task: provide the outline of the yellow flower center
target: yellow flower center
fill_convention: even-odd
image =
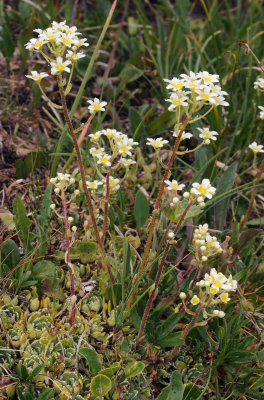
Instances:
[[[181,88],[183,85],[183,83],[179,82],[181,83],[174,84],[173,86],[177,89]]]
[[[180,105],[181,103],[181,101],[179,100],[173,100],[173,103],[171,104],[176,105]]]
[[[221,285],[222,284],[218,281],[213,281],[213,283],[216,287],[220,287]]]
[[[210,290],[212,294],[216,294],[218,292],[217,288],[211,288]]]
[[[64,43],[64,44],[68,45],[66,44],[71,44],[71,40],[66,38],[65,37],[63,41]]]
[[[128,151],[128,147],[125,145],[121,145],[120,147],[121,151],[125,152]]]
[[[101,157],[103,158],[100,158],[100,160],[102,163],[106,163],[108,160],[109,159],[105,156]]]
[[[206,194],[206,189],[202,188],[204,187],[199,187],[198,191],[203,194]]]
[[[207,94],[203,94],[200,96],[204,99],[208,99],[209,97],[209,95]]]
[[[221,296],[221,300],[224,302],[227,302],[228,300],[228,296],[224,294]]]
[[[66,67],[62,64],[58,64],[56,67],[57,70],[59,71],[63,71],[65,68]]]
[[[94,109],[95,110],[100,110],[101,108],[100,104],[95,104],[93,105]]]
[[[196,297],[195,296],[192,300],[193,305],[197,305],[199,302],[198,298]]]

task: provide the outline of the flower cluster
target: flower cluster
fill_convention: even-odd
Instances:
[[[55,186],[55,193],[59,195],[60,191],[65,191],[71,184],[75,183],[75,179],[72,176],[72,175],[65,173],[61,173],[59,172],[55,178],[51,178],[49,182]]]
[[[196,287],[198,287],[199,291],[197,294],[193,295],[190,301],[192,305],[197,306],[195,305],[201,304],[204,308],[203,312],[204,318],[217,316],[221,318],[225,317],[225,312],[215,309],[208,311],[207,307],[222,303],[228,303],[230,300],[229,293],[236,291],[237,287],[237,281],[233,279],[231,274],[228,278],[220,272],[218,273],[215,268],[212,268],[209,274],[205,272],[204,278],[196,283]],[[180,298],[184,301],[187,297],[185,292],[180,293]]]
[[[42,55],[51,67],[51,75],[59,75],[63,72],[70,73],[74,65],[77,61],[85,56],[83,52],[78,52],[81,46],[89,46],[86,39],[81,39],[80,37],[81,33],[78,32],[76,26],[69,27],[65,21],[59,23],[55,22],[52,22],[50,27],[45,30],[39,29],[34,29],[38,34],[38,38],[32,38],[25,46],[27,50],[41,53]],[[39,83],[44,78],[49,75],[46,73],[39,73],[36,71],[32,71],[30,75],[25,76]]]
[[[133,147],[139,143],[134,141],[125,134],[124,134],[114,129],[109,128],[104,130],[98,131],[89,135],[92,143],[96,144],[91,147],[89,151],[95,161],[97,165],[102,165],[100,166],[114,169],[120,166],[125,167],[123,168],[127,169],[136,162],[131,158],[132,156]],[[111,191],[120,189],[120,179],[109,176],[109,187]],[[106,178],[102,177],[102,181],[92,181],[94,182],[87,181],[88,188],[94,190],[99,188],[99,186],[105,184]],[[106,137],[111,149],[111,154],[108,154],[105,150],[106,144],[104,140]],[[103,142],[105,146],[101,146]]]
[[[206,71],[195,73],[191,71],[189,75],[181,73],[180,78],[164,79],[164,81],[168,83],[167,88],[170,92],[170,98],[165,101],[170,102],[169,111],[175,111],[179,106],[186,107],[192,106],[194,112],[199,109],[204,105],[217,106],[219,105],[224,106],[230,105],[225,100],[224,96],[228,94],[218,85],[219,80],[219,76],[215,74],[210,74]]]
[[[211,199],[214,194],[215,194],[216,190],[210,183],[211,182],[207,179],[203,179],[201,184],[196,182],[192,184],[192,187],[189,194],[189,192],[184,192],[183,197],[190,200],[191,201],[197,201],[200,207],[202,208],[205,206],[205,202],[204,202],[206,198]]]
[[[209,232],[208,231],[208,224],[203,224],[205,225],[199,225],[199,228],[195,229],[194,237],[193,239],[193,243],[194,245],[199,258],[203,261],[207,261],[209,257],[212,257],[222,252],[222,249],[220,244],[215,236],[211,236]]]

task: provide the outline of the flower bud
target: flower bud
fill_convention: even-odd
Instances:
[[[53,202],[50,206],[50,209],[54,210],[56,206]]]
[[[179,295],[180,299],[184,300],[187,296],[186,295],[184,292],[181,292]]]

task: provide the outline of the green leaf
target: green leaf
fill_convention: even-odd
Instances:
[[[243,248],[247,246],[249,242],[261,233],[263,232],[262,229],[250,228],[241,233],[238,240],[233,246],[234,251],[239,253]]]
[[[41,261],[40,261],[33,266],[32,273],[32,278],[40,281],[47,278],[52,279],[52,280],[55,279],[56,269],[56,267],[51,261],[43,260]]]
[[[16,227],[17,230],[20,238],[23,243],[26,250],[27,251],[31,249],[31,242],[33,239],[34,235],[31,233],[29,231],[32,224],[31,220],[27,217],[27,215],[25,207],[20,197],[16,196],[13,202],[13,207],[15,216],[14,219]]]
[[[42,227],[44,227],[48,220],[50,212],[51,196],[52,189],[53,185],[51,183],[46,189],[42,202],[41,207],[41,211],[38,220]]]
[[[16,243],[11,239],[8,239],[1,247],[1,256],[2,262],[6,264],[9,268],[10,269],[12,269],[18,265],[20,261],[20,256],[19,249]]]
[[[149,215],[149,205],[148,201],[145,196],[141,191],[138,191],[136,195],[134,207],[134,211],[136,222],[138,228],[142,227],[145,223]]]
[[[102,365],[99,360],[98,354],[92,349],[85,347],[81,348],[80,347],[79,354],[83,357],[84,357],[87,363],[89,370],[92,375],[95,375],[101,370],[102,366]]]
[[[51,396],[53,393],[53,389],[49,388],[50,389],[46,389],[39,395],[38,396],[38,400],[49,400]]]
[[[145,364],[143,362],[139,361],[132,361],[125,367],[124,372],[127,379],[133,378],[134,377],[140,374],[144,369],[145,368]]]
[[[202,395],[202,393],[198,386],[192,383],[187,383],[184,387],[183,400],[202,400],[204,399]]]
[[[220,195],[225,193],[232,189],[235,180],[238,164],[237,162],[232,163],[223,174],[219,181],[217,185],[216,195]],[[224,226],[225,226],[226,218],[228,210],[228,206],[230,199],[230,198],[220,200],[214,208],[214,213],[215,225],[216,229],[223,230]]]
[[[99,374],[93,378],[92,378],[90,387],[92,395],[101,399],[104,396],[110,391],[112,387],[112,383],[110,379],[107,376]]]
[[[181,313],[175,313],[166,319],[164,322],[160,323],[155,334],[158,340],[162,339],[166,336],[167,336],[170,331],[175,328],[175,327],[177,323],[180,319],[181,317]]]
[[[182,400],[183,396],[183,387],[181,375],[178,371],[174,371],[171,377],[171,381],[168,387],[164,388],[158,397],[157,400]]]
[[[119,362],[116,362],[112,364],[111,367],[107,368],[104,369],[100,371],[100,374],[110,377],[114,375],[116,372],[120,370],[121,366]]]
[[[166,337],[166,338],[157,341],[156,344],[157,345],[161,347],[173,347],[180,346],[184,344],[184,340],[181,336],[182,332],[174,332]]]
[[[118,283],[112,285],[109,287],[107,287],[105,294],[106,299],[109,300],[114,304],[119,304],[122,299],[122,285]]]

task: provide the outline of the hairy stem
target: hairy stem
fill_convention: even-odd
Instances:
[[[165,181],[167,180],[168,176],[176,155],[180,142],[181,137],[184,130],[188,123],[188,118],[183,123],[181,131],[180,131],[175,143],[172,154],[166,168],[161,184],[157,198],[155,203],[153,212],[148,232],[145,248],[143,255],[141,264],[135,279],[134,280],[133,285],[135,285],[141,277],[146,267],[148,260],[149,253],[151,245],[153,234],[158,213],[161,200],[166,186]],[[130,307],[136,294],[134,290],[131,294],[126,307],[126,312]]]
[[[88,190],[86,183],[85,172],[79,147],[77,139],[68,113],[65,96],[61,82],[61,78],[62,77],[58,76],[58,81],[61,98],[64,115],[71,135],[73,140],[78,160],[81,176],[84,193],[87,201],[88,207],[92,222],[95,234],[96,239],[104,262],[105,263],[106,254],[104,248],[103,243],[100,236],[96,221],[92,203]],[[115,281],[110,265],[106,263],[111,280],[113,284]]]
[[[75,296],[75,290],[73,273],[72,269],[70,265],[70,246],[68,228],[67,213],[66,198],[65,193],[62,189],[62,200],[64,219],[65,229],[66,249],[66,262],[68,269],[70,278],[71,290],[71,296]],[[72,310],[70,321],[71,325],[73,325],[75,320],[76,311],[76,307],[74,303]]]
[[[255,179],[255,183],[256,187],[253,188],[251,193],[251,197],[250,201],[249,206],[245,215],[241,220],[239,226],[239,232],[241,232],[246,222],[247,222],[253,207],[254,202],[257,192],[257,186],[261,178],[262,173],[264,169],[264,160],[263,160],[258,171],[256,181]]]
[[[140,345],[141,341],[141,337],[142,337],[147,319],[148,318],[152,303],[155,297],[156,290],[158,286],[161,276],[163,268],[164,265],[171,245],[170,241],[168,240],[166,247],[159,265],[158,271],[155,279],[154,286],[154,287],[150,294],[143,316],[138,335],[138,346]],[[182,215],[176,227],[173,232],[176,235],[180,228],[183,222],[186,215],[192,204],[193,203],[189,202]]]

